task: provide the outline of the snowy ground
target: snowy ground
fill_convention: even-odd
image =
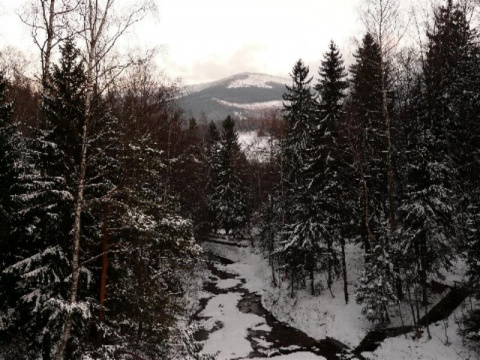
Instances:
[[[361,314],[361,307],[353,300],[353,287],[358,275],[354,270],[356,262],[361,260],[355,258],[355,247],[349,246],[346,250],[349,255],[349,269],[351,300],[347,306],[343,300],[342,285],[340,281],[335,283],[332,290],[335,298],[332,297],[328,290],[323,290],[320,296],[313,297],[306,291],[299,291],[294,299],[290,298],[288,289],[273,287],[270,267],[262,255],[253,253],[249,248],[244,249],[208,243],[206,249],[234,261],[234,264],[225,266],[225,270],[237,272],[247,281],[245,286],[249,291],[261,294],[263,305],[277,318],[303,331],[315,339],[330,337],[340,341],[353,348],[360,343],[368,331],[373,328],[372,324],[365,320]]]
[[[361,307],[354,301],[354,285],[358,276],[355,270],[361,258],[361,251],[355,246],[351,245],[346,248],[347,252],[350,301],[347,305],[343,299],[342,282],[338,281],[334,284],[333,291],[334,299],[328,290],[323,290],[319,296],[312,297],[307,291],[299,291],[295,299],[291,299],[287,288],[277,288],[272,286],[271,271],[267,260],[250,248],[239,248],[218,244],[209,243],[204,246],[206,250],[234,261],[234,264],[220,267],[225,271],[238,273],[240,277],[246,281],[243,287],[262,296],[262,302],[265,308],[269,311],[279,320],[287,323],[316,339],[328,337],[338,340],[354,349],[371,329],[375,326],[365,320],[361,313]],[[462,339],[457,333],[458,325],[456,319],[460,317],[461,309],[457,309],[446,322],[431,325],[432,340],[428,340],[426,333],[419,339],[413,339],[413,335],[409,334],[385,340],[379,348],[373,353],[364,353],[365,358],[392,360],[402,359],[471,360],[480,358]],[[311,359],[308,357],[300,357],[297,352],[295,357],[290,359]],[[449,341],[447,345],[445,333],[445,323]],[[451,278],[460,278],[459,271]],[[408,314],[404,314],[403,320],[408,321]],[[400,325],[399,316],[393,319]],[[250,318],[241,321],[254,321]]]
[[[205,330],[210,331],[217,326],[223,326],[220,330],[213,332],[208,338],[203,349],[203,353],[216,354],[218,359],[229,359],[247,357],[253,350],[250,343],[247,339],[249,328],[265,325],[264,318],[251,314],[244,314],[237,309],[237,304],[242,297],[242,293],[229,293],[215,296],[210,300],[207,306],[200,315],[208,318],[203,325]]]
[[[218,360],[258,359],[262,358],[291,359],[305,360],[312,359],[338,359],[337,354],[344,353],[344,347],[328,340],[317,341],[298,330],[278,321],[262,307],[260,296],[246,289],[246,280],[236,272],[220,264],[218,259],[212,258],[208,264],[209,274],[207,274],[203,292],[199,293],[203,300],[199,302],[200,310],[194,317],[199,328],[195,338],[203,344],[202,353],[215,355]]]
[[[239,132],[239,142],[242,150],[246,155],[249,160],[265,161],[270,157],[269,151],[271,139],[270,136],[266,136],[258,137],[257,132],[255,131],[250,131],[246,132]]]

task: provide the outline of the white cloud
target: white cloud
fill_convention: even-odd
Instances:
[[[349,42],[349,37],[359,35],[356,9],[360,0],[156,0],[159,12],[157,16],[151,16],[130,32],[130,38],[121,44],[133,45],[137,42],[147,47],[164,45],[167,54],[161,62],[169,76],[183,78],[185,83],[189,83],[214,80],[225,76],[244,71],[261,72],[286,77],[297,59],[301,58],[308,64],[318,64],[331,38],[342,47]],[[4,25],[0,27],[0,47],[14,44],[30,51],[36,51],[28,35],[28,30],[19,20],[12,10],[21,6],[26,0],[18,0],[4,5],[6,11],[0,21]],[[312,68],[312,75],[316,74],[316,69]],[[118,0],[117,5],[124,3]]]

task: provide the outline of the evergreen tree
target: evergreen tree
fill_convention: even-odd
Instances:
[[[428,258],[431,261],[446,261],[452,258],[458,250],[462,251],[466,250],[469,276],[469,284],[479,298],[480,290],[478,262],[479,258],[478,248],[480,189],[479,171],[480,165],[479,147],[480,131],[478,116],[480,109],[478,94],[480,87],[480,77],[479,68],[480,62],[477,30],[472,27],[464,6],[451,0],[447,0],[445,4],[435,10],[433,30],[428,33],[428,49],[424,68],[426,107],[426,112],[424,116],[429,123],[433,144],[431,152],[432,161],[443,171],[442,178],[437,180],[444,192],[435,194],[436,201],[443,206],[437,217],[439,230],[450,229],[447,246],[443,249],[433,248],[439,250]],[[475,334],[480,328],[479,308],[472,310],[465,323],[465,334]],[[473,335],[477,342],[480,337]]]
[[[361,232],[366,253],[373,244],[374,239],[384,236],[382,222],[384,199],[386,192],[386,173],[383,152],[385,148],[384,127],[382,116],[382,103],[380,67],[380,49],[368,32],[363,39],[362,44],[355,55],[356,62],[350,69],[352,74],[351,97],[353,112],[352,119],[356,122],[349,125],[359,133],[359,152],[356,166],[360,176],[361,201],[363,210]]]
[[[207,206],[209,214],[208,219],[211,228],[216,232],[220,225],[218,222],[217,217],[220,210],[218,187],[219,185],[220,161],[220,151],[221,147],[220,140],[221,139],[220,134],[214,122],[209,122],[206,142],[206,149],[207,177],[208,179],[206,189]]]
[[[11,258],[12,254],[11,242],[12,226],[12,214],[14,206],[12,199],[12,188],[15,184],[17,175],[15,168],[15,163],[17,156],[14,145],[14,137],[15,129],[14,125],[10,123],[13,105],[6,100],[8,83],[3,72],[0,72],[0,235],[3,258],[0,264],[2,270],[5,265],[5,258]]]
[[[217,218],[219,223],[224,228],[226,233],[229,234],[230,230],[237,231],[246,225],[248,220],[248,205],[247,192],[244,183],[241,178],[241,173],[245,166],[245,159],[240,147],[234,121],[229,115],[222,123],[222,133],[220,153],[220,166],[218,170],[218,209]]]
[[[387,147],[385,134],[386,130],[383,114],[382,82],[381,61],[380,48],[368,32],[364,37],[361,45],[355,55],[356,63],[351,67],[352,83],[351,106],[355,123],[349,126],[357,127],[358,137],[358,143],[355,150],[356,166],[359,180],[361,217],[361,233],[365,250],[365,264],[356,293],[356,300],[364,305],[362,311],[371,321],[388,322],[389,318],[387,305],[395,303],[397,299],[391,290],[396,277],[393,271],[390,246],[388,238],[387,221],[388,216],[385,200],[387,196],[387,171],[385,154]]]
[[[291,293],[292,298],[294,296],[294,284],[308,273],[311,277],[311,289],[313,293],[314,274],[317,269],[318,258],[323,251],[323,245],[319,240],[322,229],[316,218],[315,210],[311,203],[312,199],[312,194],[309,189],[306,173],[308,168],[307,157],[307,151],[309,147],[310,137],[318,111],[316,100],[310,85],[312,80],[309,76],[309,70],[300,59],[294,66],[291,74],[292,86],[286,86],[287,90],[283,97],[283,112],[287,129],[283,147],[283,162],[282,166],[284,223],[282,239],[279,245],[278,255],[282,264],[290,279]]]
[[[435,13],[434,31],[427,34],[429,41],[423,72],[424,84],[417,93],[417,101],[412,103],[416,119],[410,124],[414,128],[409,142],[408,157],[408,182],[403,201],[399,211],[402,224],[400,249],[413,249],[417,280],[422,290],[422,303],[428,302],[427,282],[429,277],[437,273],[440,268],[448,268],[455,252],[459,247],[458,218],[457,214],[460,197],[459,177],[459,159],[463,156],[462,163],[466,159],[458,142],[459,129],[464,126],[468,118],[460,119],[462,113],[461,108],[469,109],[465,101],[459,102],[460,98],[453,95],[464,92],[457,87],[465,80],[471,36],[465,15],[461,9],[449,0],[445,6],[440,6]]]
[[[30,357],[40,353],[47,357],[52,356],[54,344],[58,341],[65,314],[70,311],[67,306],[68,300],[68,286],[66,280],[71,272],[71,266],[67,256],[69,252],[69,235],[72,228],[73,200],[72,190],[74,186],[76,166],[72,149],[79,144],[77,132],[82,120],[78,107],[82,100],[83,67],[78,60],[78,53],[71,43],[66,43],[62,50],[62,56],[59,67],[55,65],[49,87],[48,96],[44,96],[43,107],[45,119],[44,128],[38,130],[36,138],[28,142],[28,148],[24,155],[25,162],[30,164],[22,176],[21,192],[17,197],[19,209],[17,213],[18,223],[15,233],[19,241],[16,260],[3,270],[6,275],[15,279],[16,286],[12,296],[16,299],[9,310],[12,321],[6,330],[11,336],[11,344],[17,344],[26,341],[28,345],[18,349],[24,356]],[[71,309],[77,323],[76,332],[85,327],[90,310],[88,304],[80,303],[75,309]],[[86,268],[82,268],[82,278],[87,284],[91,274]],[[75,349],[73,343],[69,353]]]
[[[338,48],[332,40],[329,45],[329,49],[324,55],[319,72],[320,78],[315,88],[318,92],[320,96],[320,106],[321,116],[324,120],[327,116],[333,119],[329,120],[334,124],[335,121],[339,121],[342,116],[343,99],[346,97],[345,91],[348,87],[348,83],[346,79],[347,75],[342,57]]]
[[[341,205],[338,199],[341,192],[339,174],[342,170],[342,156],[340,148],[340,140],[338,134],[339,126],[342,119],[342,108],[345,91],[348,86],[347,76],[340,53],[332,41],[328,51],[324,56],[319,72],[320,78],[315,88],[319,94],[319,112],[311,127],[310,138],[306,149],[307,163],[306,178],[308,185],[308,190],[312,195],[312,208],[315,220],[320,226],[319,238],[317,241],[325,247],[322,268],[327,270],[327,285],[330,290],[333,279],[334,266],[337,262],[337,258],[334,244],[338,242],[343,244],[340,240],[342,236],[340,231]]]

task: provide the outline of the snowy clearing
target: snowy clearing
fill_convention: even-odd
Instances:
[[[269,150],[272,140],[270,136],[266,136],[258,137],[258,136],[256,131],[250,131],[246,132],[239,132],[239,143],[243,152],[244,152],[249,160],[267,161],[270,155]]]

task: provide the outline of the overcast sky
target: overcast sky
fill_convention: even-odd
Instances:
[[[158,4],[158,15],[150,17],[139,26],[131,36],[130,43],[138,42],[143,47],[161,46],[164,50],[159,58],[159,64],[171,78],[182,78],[185,84],[210,81],[241,72],[258,72],[287,77],[295,61],[300,58],[310,65],[312,75],[316,73],[319,62],[331,39],[340,46],[346,57],[350,57],[353,36],[360,37],[363,31],[357,13],[360,0],[156,0]],[[34,56],[37,52],[28,34],[28,30],[19,20],[15,12],[26,0],[0,0],[0,49],[9,46],[18,47],[24,51],[30,51]],[[117,4],[121,4],[122,0],[117,0]]]

